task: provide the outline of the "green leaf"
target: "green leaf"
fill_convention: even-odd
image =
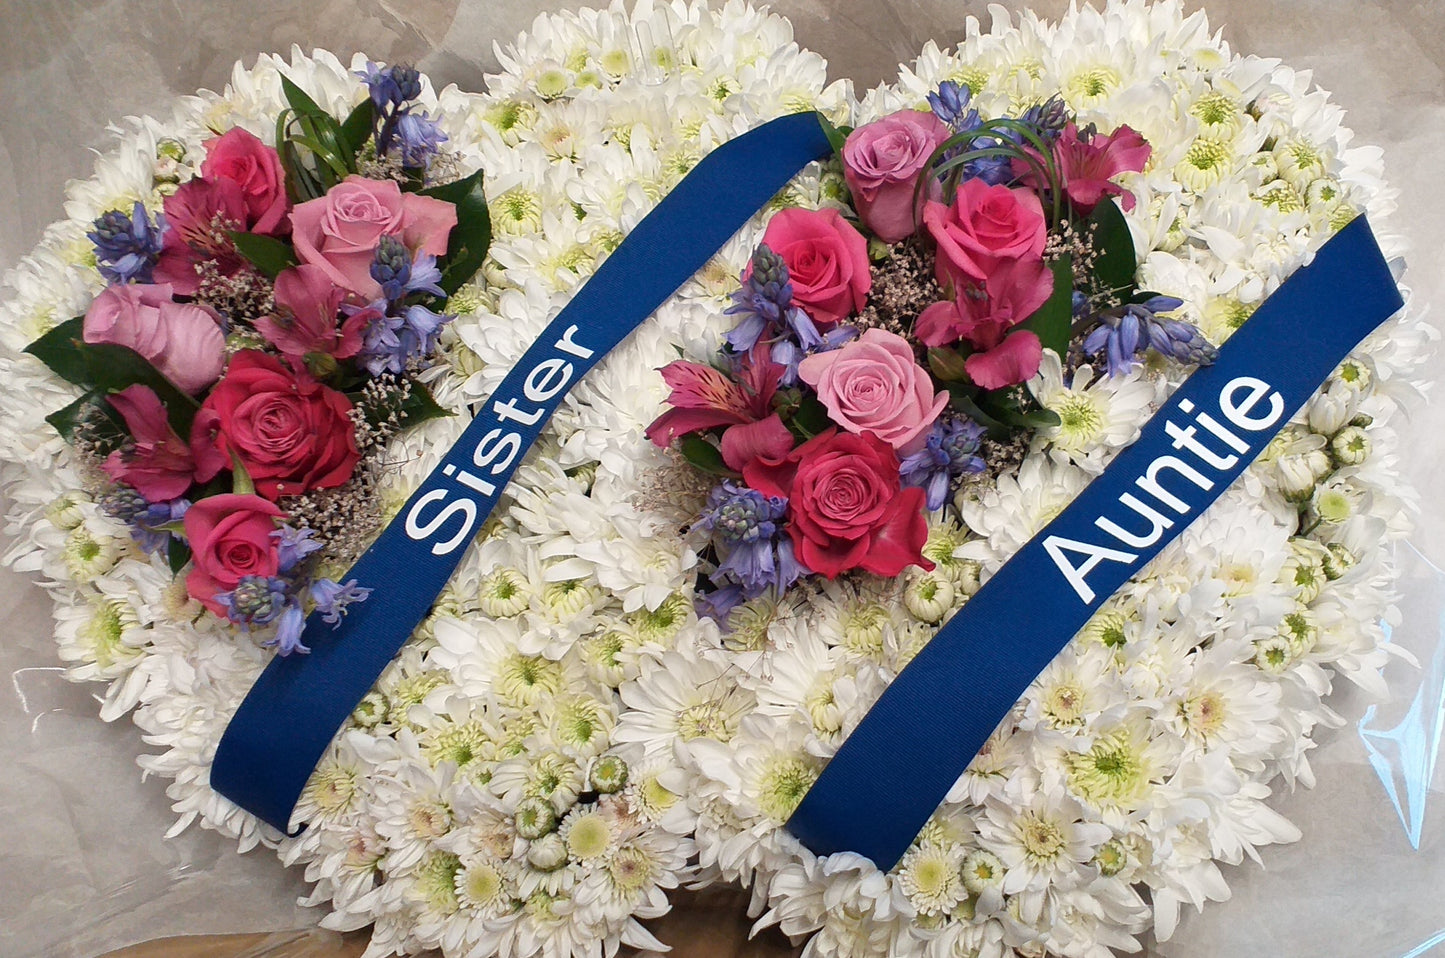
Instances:
[[[290,108],[299,116],[330,116],[314,100],[284,74],[280,77],[283,93]]]
[[[285,269],[296,265],[298,261],[293,248],[283,241],[270,236],[242,231],[231,231],[227,233],[233,242],[238,253],[248,261],[267,278],[273,280]]]
[[[737,478],[739,474],[727,467],[717,446],[694,432],[683,437],[679,444],[679,449],[686,460],[695,467],[709,474],[732,478]]]
[[[927,350],[927,359],[930,370],[939,379],[945,382],[969,382],[969,377],[964,364],[965,358],[955,347],[932,347]]]
[[[432,419],[453,416],[452,412],[439,405],[426,386],[412,379],[409,395],[397,410],[405,425],[409,427]]]
[[[976,400],[977,386],[949,383],[945,386],[950,395],[950,405],[955,409],[987,429],[992,437],[998,439],[1007,437],[1012,431],[1008,426],[983,409]]]
[[[47,422],[68,442],[73,440],[75,429],[87,408],[102,401],[104,396],[104,391],[99,389],[91,389],[65,407],[45,417]]]
[[[1066,254],[1051,264],[1054,280],[1053,290],[1048,300],[1019,327],[1036,333],[1045,348],[1051,349],[1062,358],[1066,356],[1069,344],[1073,317],[1072,302],[1072,275],[1071,257]]]
[[[455,182],[419,191],[422,195],[455,204],[458,222],[450,234],[447,252],[439,262],[443,275],[438,285],[450,296],[476,274],[484,262],[490,245],[492,232],[490,218],[483,187],[483,173],[479,170],[465,178]]]
[[[813,438],[833,425],[825,407],[814,395],[803,395],[786,425],[799,439],[806,440]]]
[[[1095,256],[1092,274],[1100,288],[1119,293],[1121,299],[1128,300],[1127,292],[1134,288],[1138,261],[1129,227],[1122,211],[1114,200],[1106,198],[1098,204],[1089,219],[1093,225],[1092,244]]]
[[[356,167],[355,158],[373,132],[375,117],[375,109],[371,99],[367,96],[350,112],[341,125],[341,138],[349,153],[349,167],[354,171]]]
[[[254,482],[247,468],[237,453],[233,451],[231,455],[232,468],[231,493],[238,495],[255,495],[256,489]]]
[[[65,381],[81,386],[93,386],[84,357],[85,347],[82,336],[83,317],[77,317],[61,323],[26,347],[24,351],[36,357]]]
[[[198,406],[194,399],[182,392],[140,355],[127,347],[111,344],[88,344],[85,349],[85,356],[92,381],[102,394],[120,391],[133,385],[145,385],[153,390],[166,408],[171,427],[182,437],[188,437]]]
[[[188,543],[181,539],[172,537],[167,544],[167,556],[169,567],[173,574],[179,574],[191,559],[192,551]]]
[[[1030,396],[1021,402],[1016,399],[1011,390],[998,390],[982,394],[978,400],[979,406],[996,420],[1006,426],[1018,429],[1032,430],[1059,424],[1059,418],[1053,411],[1038,405]]]
[[[823,113],[819,112],[815,114],[830,144],[835,152],[841,154],[848,135],[852,129],[847,127],[842,128],[835,126]]]

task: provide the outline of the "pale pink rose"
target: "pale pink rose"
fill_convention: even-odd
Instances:
[[[372,301],[381,295],[381,286],[370,276],[370,267],[381,236],[398,235],[409,249],[440,256],[446,253],[449,233],[458,221],[454,204],[411,193],[402,193],[396,181],[375,181],[352,174],[322,197],[299,204],[291,210],[292,242],[300,261],[322,268],[334,284]]]
[[[1040,257],[1046,241],[1046,225],[1040,201],[1033,191],[986,184],[978,178],[969,178],[960,185],[953,203],[949,205],[931,201],[924,206],[923,219],[929,233],[937,244],[936,275],[939,284],[945,288],[983,282],[1003,260]]]
[[[931,377],[915,360],[912,347],[903,337],[882,329],[870,328],[858,339],[838,349],[811,355],[799,363],[799,377],[815,389],[831,420],[850,433],[874,435],[898,450],[911,451],[947,405],[947,392],[935,391]]]
[[[172,383],[188,394],[195,395],[220,377],[225,361],[225,337],[220,328],[220,319],[209,307],[173,302],[171,285],[111,285],[100,293],[88,309],[83,322],[83,339],[89,343],[108,343],[128,347],[143,357]]]
[[[270,234],[284,231],[287,225],[286,214],[290,206],[285,187],[284,172],[277,152],[248,131],[238,127],[204,142],[206,153],[200,171],[202,177],[211,180],[230,180],[238,185],[247,209],[247,231]]]
[[[842,151],[844,174],[861,221],[886,243],[895,243],[913,234],[916,228],[915,188],[920,174],[933,153],[950,135],[949,128],[931,112],[902,110],[860,127],[849,134]]]
[[[782,258],[788,269],[794,300],[816,323],[827,327],[862,309],[871,286],[871,273],[865,238],[834,209],[814,210],[787,208],[775,214],[766,228],[762,242]]]

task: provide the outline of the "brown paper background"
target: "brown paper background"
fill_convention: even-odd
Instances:
[[[21,577],[0,569],[0,914],[0,958],[89,958],[121,948],[125,958],[336,958],[361,954],[365,937],[307,932],[320,913],[295,906],[306,885],[263,850],[243,856],[212,834],[193,830],[170,842],[161,837],[173,820],[161,780],[141,781],[133,757],[146,748],[130,723],[101,724],[92,690],[63,681],[50,637],[49,603]],[[174,95],[224,84],[234,60],[298,45],[419,63],[436,81],[480,90],[482,72],[493,69],[492,40],[507,41],[539,12],[578,4],[559,0],[0,0],[0,266],[8,267],[38,239],[44,225],[60,216],[64,181],[90,172],[90,149],[106,146],[105,123],[124,114],[160,111]],[[1226,870],[1235,900],[1185,917],[1173,941],[1147,950],[1159,958],[1270,955],[1353,958],[1400,958],[1445,925],[1445,910],[1437,891],[1445,882],[1445,801],[1436,796],[1419,853],[1410,848],[1351,727],[1325,736],[1315,757],[1319,787],[1278,797],[1276,805],[1305,830],[1305,842],[1265,851],[1265,865]],[[1235,48],[1309,67],[1347,110],[1358,141],[1386,147],[1389,180],[1403,191],[1401,210],[1388,224],[1414,242],[1411,280],[1421,301],[1440,300],[1445,269],[1445,193],[1445,5],[1437,0],[1220,0],[1206,5]],[[784,0],[772,7],[793,20],[799,42],[830,59],[830,77],[852,76],[862,86],[884,81],[931,36],[945,43],[960,38],[966,13],[988,20],[984,3],[966,0]],[[776,934],[748,944],[740,894],[719,888],[679,900],[678,910],[652,927],[684,958],[788,954]],[[1445,512],[1435,507],[1445,449],[1445,415],[1430,405],[1416,412],[1403,468],[1425,495],[1426,511],[1416,543],[1438,561],[1445,552]],[[1428,650],[1439,633],[1436,623],[1408,620],[1403,626]],[[136,942],[175,936],[238,934],[243,937],[177,939],[131,949]],[[1035,10],[1056,17],[1065,3],[1037,0]],[[1353,718],[1362,706],[1348,701],[1339,706]]]

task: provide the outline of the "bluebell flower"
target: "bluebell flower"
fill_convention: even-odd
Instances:
[[[434,349],[441,328],[456,317],[448,314],[439,314],[422,305],[403,306],[394,316],[391,312],[394,304],[380,299],[364,307],[342,306],[348,316],[364,311],[375,313],[374,319],[362,330],[362,346],[356,358],[373,377],[383,372],[402,373],[408,361],[425,357]]]
[[[791,542],[783,533],[782,521],[787,509],[787,499],[765,496],[759,492],[726,480],[711,491],[707,510],[702,515],[699,525],[711,531],[722,561],[714,575],[714,582],[721,586],[731,582],[740,586],[745,597],[754,597],[771,587],[781,593],[806,572],[793,556]]]
[[[903,458],[900,464],[900,476],[904,486],[924,488],[926,495],[926,505],[929,510],[941,509],[946,502],[952,481],[958,476],[983,472],[985,461],[977,454],[985,431],[981,426],[965,418],[955,418],[947,421],[936,421],[931,428],[924,448]]]
[[[86,234],[94,245],[98,270],[109,284],[148,283],[152,281],[152,269],[158,260],[166,227],[164,215],[158,213],[154,227],[142,203],[137,201],[130,216],[116,209],[105,213],[94,221],[92,230]]]
[[[724,311],[725,315],[742,316],[737,326],[726,335],[726,341],[734,353],[747,353],[761,338],[770,337],[784,321],[789,311],[802,312],[792,305],[793,290],[786,265],[781,257],[764,244],[760,244],[751,258],[752,269],[743,279],[739,288],[732,296],[734,304]]]
[[[378,242],[369,272],[372,279],[380,285],[387,301],[392,302],[399,300],[411,279],[412,255],[401,238],[393,235],[383,235]]]
[[[280,656],[286,656],[295,653],[308,654],[311,650],[300,641],[305,627],[305,615],[299,604],[294,600],[286,605],[279,618],[276,631],[272,638],[262,644],[266,647],[274,647]]]
[[[307,557],[323,548],[323,543],[315,538],[315,530],[308,528],[297,528],[283,522],[270,536],[278,540],[277,549],[279,571],[283,574],[288,574],[294,571]]]
[[[438,123],[428,117],[426,113],[408,109],[397,115],[394,130],[403,167],[414,169],[425,169],[440,150],[440,144],[449,140]]]
[[[978,110],[970,107],[972,89],[955,81],[945,79],[936,91],[927,95],[928,102],[935,115],[956,135],[968,133],[979,128],[983,122]],[[1005,157],[980,157],[965,163],[962,172],[964,178],[978,178],[991,185],[1007,182],[1013,178],[1010,160]],[[999,145],[997,138],[981,137],[964,146],[953,147],[943,154],[943,160],[959,155],[965,150],[988,148]]]
[[[284,578],[253,575],[241,577],[233,590],[216,595],[215,600],[225,608],[230,621],[239,625],[245,631],[274,622],[282,613],[287,604],[291,599],[289,583]]]
[[[1032,128],[1042,137],[1050,140],[1058,136],[1068,124],[1070,116],[1067,106],[1060,95],[1056,94],[1045,101],[1032,106],[1019,118],[1022,123]]]
[[[437,257],[418,250],[410,266],[410,278],[402,287],[402,296],[413,293],[426,293],[444,299],[447,293],[439,285],[443,275],[437,264]]]
[[[784,387],[792,387],[798,383],[798,368],[801,361],[811,355],[836,349],[858,337],[859,331],[855,326],[839,325],[820,336],[813,348],[805,348],[792,339],[781,339],[773,343],[770,350],[769,360],[785,368],[779,384]]]
[[[1183,301],[1173,297],[1156,296],[1142,304],[1131,304],[1119,309],[1106,310],[1097,314],[1098,326],[1085,337],[1082,347],[1084,353],[1092,357],[1103,353],[1107,370],[1110,376],[1127,374],[1134,366],[1138,354],[1148,349],[1180,362],[1210,366],[1218,356],[1217,350],[1192,324],[1156,315],[1178,309]]]
[[[179,521],[191,505],[189,500],[181,498],[153,503],[149,502],[136,489],[119,483],[98,500],[102,512],[127,524],[132,537],[145,553],[154,553],[167,546],[171,538],[180,536],[163,526]]]
[[[339,625],[342,617],[351,603],[365,601],[373,591],[370,587],[359,587],[355,579],[350,580],[343,585],[327,578],[312,580],[309,587],[309,593],[324,621],[334,627]]]
[[[712,619],[725,629],[731,612],[746,600],[741,587],[735,584],[728,584],[706,593],[699,593],[695,601],[695,607],[699,616]]]
[[[398,107],[420,95],[421,89],[419,73],[414,68],[398,65],[383,67],[369,60],[363,70],[355,71],[354,75],[363,80],[368,88],[370,97],[376,108],[380,111]]]

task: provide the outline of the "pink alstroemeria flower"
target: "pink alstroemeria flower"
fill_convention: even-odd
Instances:
[[[1081,137],[1075,123],[1069,122],[1054,144],[1054,157],[1065,191],[1076,210],[1087,216],[1107,196],[1118,196],[1126,212],[1134,207],[1134,196],[1112,180],[1123,172],[1139,172],[1143,170],[1152,152],[1152,147],[1138,132],[1124,124],[1110,133]],[[1040,186],[1030,167],[1021,160],[1015,160],[1014,168],[1026,184],[1036,187]]]
[[[672,406],[648,427],[645,434],[656,446],[667,448],[682,435],[727,426],[722,438],[722,454],[729,467],[740,471],[743,465],[760,455],[781,456],[793,447],[793,437],[772,408],[772,401],[784,372],[784,367],[766,358],[765,352],[755,348],[740,365],[740,381],[734,381],[714,368],[686,360],[678,360],[661,369],[661,373],[671,392],[667,402]]]

